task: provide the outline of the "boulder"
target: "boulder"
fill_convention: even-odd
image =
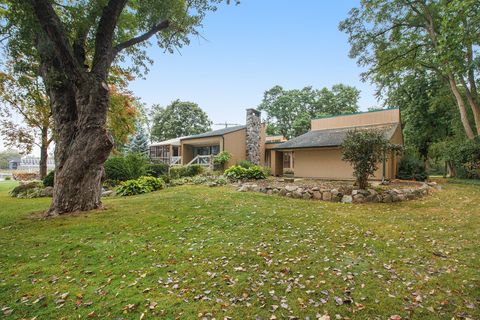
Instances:
[[[357,194],[352,197],[353,198],[353,202],[356,203],[362,203],[366,202],[366,199],[364,195],[360,194]]]
[[[43,188],[42,192],[42,196],[47,197],[53,197],[53,192],[54,188],[50,186]]]
[[[386,203],[390,203],[393,202],[392,196],[391,195],[387,193],[388,194],[384,194],[382,198],[382,202]]]
[[[353,199],[352,196],[348,195],[344,195],[341,199],[341,202],[344,203],[352,203]]]
[[[292,192],[292,197],[298,199],[303,197],[303,193],[297,189],[296,191]]]
[[[285,185],[285,190],[288,192],[292,192],[298,189],[298,186],[292,185],[287,185],[286,187]]]
[[[246,185],[242,185],[236,190],[240,192],[244,192],[248,191],[248,186]]]
[[[278,193],[282,196],[286,196],[287,192],[288,193],[286,189],[284,188],[282,188]]]
[[[322,200],[322,193],[319,191],[315,190],[314,192],[313,190],[313,195],[312,195],[315,200]]]
[[[308,192],[304,192],[302,198],[305,199],[311,199],[312,197],[312,195]]]
[[[318,191],[321,189],[318,187],[314,187],[311,189],[313,193],[313,191]]]
[[[330,191],[326,191],[322,193],[322,199],[326,201],[331,201],[332,199],[332,193]]]
[[[107,190],[102,192],[102,197],[106,197],[115,195],[115,192],[112,190]]]

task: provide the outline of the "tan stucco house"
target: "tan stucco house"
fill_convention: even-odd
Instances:
[[[284,153],[293,154],[293,169],[295,177],[301,177],[331,179],[353,179],[353,170],[350,164],[341,159],[342,155],[341,145],[346,136],[347,132],[351,130],[374,129],[382,131],[384,135],[391,143],[403,145],[403,139],[401,127],[399,109],[384,110],[318,118],[311,121],[311,131],[275,146],[270,152],[270,166],[274,175],[282,175],[284,167]],[[374,176],[375,179],[393,179],[397,175],[399,156],[391,152],[385,156],[385,167],[381,163]]]
[[[350,164],[341,159],[341,145],[348,131],[352,130],[373,129],[380,130],[391,143],[403,145],[403,139],[400,121],[400,114],[399,109],[392,109],[320,118],[311,120],[311,130],[303,135],[294,138],[288,141],[283,136],[266,136],[266,126],[260,121],[260,112],[254,109],[247,109],[246,125],[229,127],[201,134],[164,141],[156,144],[152,144],[150,148],[150,155],[152,159],[173,165],[184,165],[197,164],[212,167],[214,156],[222,151],[228,151],[233,155],[226,165],[228,167],[236,164],[242,160],[247,160],[255,164],[270,167],[273,175],[279,176],[283,175],[285,168],[293,171],[295,177],[334,179],[353,179],[353,170]],[[386,155],[384,163],[380,164],[374,179],[394,179],[398,169],[398,156],[391,153]]]

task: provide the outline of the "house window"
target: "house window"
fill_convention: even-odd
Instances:
[[[220,146],[219,145],[215,145],[213,146],[208,146],[198,147],[194,147],[193,152],[193,156],[195,157],[198,155],[214,155],[218,154],[220,150]]]
[[[160,146],[151,146],[150,149],[150,157],[153,161],[154,160],[168,164],[170,160],[170,146],[168,145],[162,145]]]
[[[294,155],[292,151],[288,151],[290,152],[284,152],[283,155],[283,168],[293,169],[294,167]]]

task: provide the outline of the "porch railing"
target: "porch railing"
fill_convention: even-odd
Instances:
[[[213,156],[211,155],[197,155],[195,158],[190,161],[187,165],[197,164],[203,166],[211,168],[213,167]]]
[[[173,166],[177,166],[181,165],[181,156],[172,156],[170,160],[170,165]]]

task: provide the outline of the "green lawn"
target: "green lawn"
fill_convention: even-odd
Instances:
[[[61,218],[38,220],[31,215],[48,207],[49,199],[11,199],[6,193],[14,184],[0,182],[0,307],[14,310],[7,318],[68,319],[92,317],[111,319],[164,319],[251,319],[311,318],[327,314],[332,318],[387,319],[394,314],[406,319],[480,319],[480,186],[446,183],[443,190],[421,200],[392,204],[353,205],[299,200],[252,193],[239,193],[229,188],[211,188],[199,186],[176,187],[141,196],[107,199],[105,203],[107,210]]]

